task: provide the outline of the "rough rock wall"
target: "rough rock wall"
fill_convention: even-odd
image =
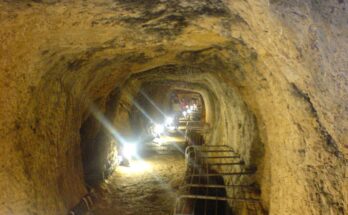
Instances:
[[[347,210],[345,195],[347,188],[343,173],[346,166],[347,151],[345,145],[345,132],[347,120],[342,112],[346,112],[347,94],[345,56],[344,50],[347,46],[347,30],[345,21],[348,15],[345,13],[346,1],[305,1],[288,3],[284,1],[270,1],[270,4],[263,4],[259,1],[243,2],[230,2],[231,11],[238,11],[244,22],[244,27],[251,29],[250,34],[242,32],[235,26],[240,38],[257,52],[257,63],[244,68],[255,71],[259,70],[260,74],[246,72],[245,82],[241,78],[232,81],[238,82],[241,88],[240,92],[251,99],[245,99],[255,113],[260,125],[260,132],[263,142],[267,141],[266,148],[266,169],[270,167],[270,178],[264,177],[263,181],[267,180],[272,185],[262,187],[270,187],[270,212],[282,214],[298,214],[302,211],[314,214],[344,214]],[[290,203],[284,199],[291,199]],[[259,83],[252,86],[251,83]],[[265,127],[266,133],[262,132]]]
[[[343,0],[311,1],[256,0],[206,1],[107,1],[30,1],[0,1],[0,8],[0,107],[0,130],[1,146],[0,187],[0,214],[62,214],[74,205],[85,192],[80,149],[80,127],[88,115],[88,104],[92,101],[104,101],[113,89],[121,86],[132,73],[143,72],[161,65],[176,64],[192,65],[211,75],[206,77],[196,74],[191,82],[200,83],[204,78],[210,89],[218,86],[224,90],[216,96],[228,95],[219,101],[224,119],[230,129],[238,127],[231,111],[247,113],[251,116],[240,122],[255,121],[257,126],[244,125],[247,129],[256,130],[264,147],[264,158],[258,165],[264,205],[271,214],[343,214],[348,211],[347,180],[347,106],[348,102],[346,53],[347,47],[347,2]],[[229,143],[230,131],[239,136],[236,131],[226,130],[224,126],[214,127],[216,137],[221,136]],[[229,110],[236,102],[242,104],[245,108]],[[168,74],[164,74],[162,79],[170,79]],[[232,102],[226,98],[241,99]]]
[[[117,150],[115,136],[108,125],[112,123],[117,111],[116,107],[119,106],[121,93],[120,92],[120,88],[114,88],[104,100],[98,100],[90,103],[88,116],[81,126],[80,131],[80,143],[84,177],[85,182],[90,186],[96,184],[110,175],[115,167]]]

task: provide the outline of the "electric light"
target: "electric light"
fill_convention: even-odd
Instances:
[[[162,134],[164,131],[164,126],[159,124],[155,124],[154,129],[154,133],[158,135]]]
[[[168,126],[173,124],[174,120],[172,117],[166,117],[165,121],[165,125],[167,125]]]
[[[171,125],[167,127],[170,131],[174,131],[175,130],[175,126]]]
[[[136,155],[137,147],[136,149],[136,144],[125,144],[123,147],[123,149],[122,153],[125,158],[130,159]]]
[[[186,117],[187,116],[187,112],[185,111],[183,111],[183,116]]]

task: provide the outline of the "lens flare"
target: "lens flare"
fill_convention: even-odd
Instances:
[[[110,132],[112,136],[122,144],[125,144],[126,142],[124,138],[122,136],[113,126],[110,122],[97,108],[94,104],[91,104],[89,107],[90,112],[92,113],[95,118],[99,121],[106,130]]]
[[[151,98],[150,100],[150,98],[145,92],[141,91],[140,92],[153,106],[154,107],[164,116],[165,116],[164,112],[156,105],[154,101],[153,102]]]
[[[164,126],[159,124],[155,124],[154,130],[155,134],[160,135],[164,132]]]
[[[136,144],[126,144],[123,146],[123,150],[122,153],[125,158],[130,159],[134,157],[135,156],[136,156],[137,149]]]
[[[166,126],[170,126],[171,125],[175,122],[174,121],[173,117],[166,117],[165,122]]]

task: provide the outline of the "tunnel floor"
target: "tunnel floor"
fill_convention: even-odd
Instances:
[[[183,180],[185,172],[185,162],[183,154],[178,150],[164,151],[166,152],[155,151],[137,160],[133,160],[130,167],[119,166],[110,178],[102,184],[96,190],[97,202],[90,214],[101,215],[117,214],[128,215],[138,214],[147,215],[153,215],[170,214],[173,210],[176,198],[178,194],[178,189]]]

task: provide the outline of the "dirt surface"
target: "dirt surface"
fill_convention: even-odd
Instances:
[[[100,215],[158,215],[171,214],[174,207],[176,197],[179,186],[182,182],[185,170],[185,164],[184,157],[178,150],[164,154],[155,153],[147,156],[141,160],[137,160],[132,162],[130,167],[118,167],[114,174],[104,183],[98,188],[97,193],[98,200],[91,214]]]

